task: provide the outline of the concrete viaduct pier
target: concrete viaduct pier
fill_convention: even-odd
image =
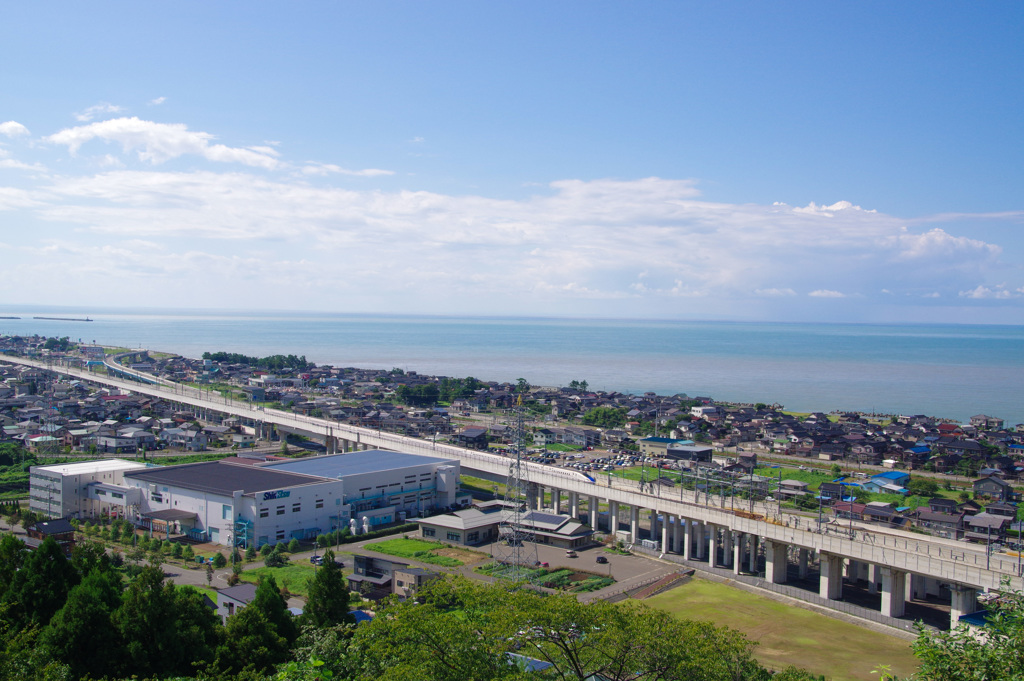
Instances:
[[[528,462],[529,489],[526,502],[530,508],[549,507],[577,518],[638,547],[679,562],[704,563],[708,568],[738,575],[755,575],[767,584],[782,587],[791,580],[818,579],[815,602],[842,609],[844,584],[866,585],[867,593],[880,596],[879,616],[890,624],[905,614],[907,601],[927,595],[949,597],[951,623],[955,626],[961,615],[976,611],[978,591],[999,589],[1005,583],[1016,589],[1024,588],[1016,556],[988,555],[984,547],[892,529],[858,525],[827,526],[827,533],[802,515],[779,513],[774,505],[755,504],[743,510],[724,508],[725,498],[716,499],[698,490],[641,488],[637,482],[612,477],[597,481],[581,473]],[[376,448],[460,459],[462,468],[492,479],[504,479],[510,468],[508,457],[256,406],[191,387],[154,381],[154,377],[143,375],[134,380],[18,357],[1,357],[0,361],[27,365],[176,402],[191,409],[233,414],[258,428],[302,433],[324,441],[328,454]]]

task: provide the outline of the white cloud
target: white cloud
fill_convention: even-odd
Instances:
[[[165,102],[167,98],[163,96],[152,99],[148,103],[148,105],[155,106],[161,105]]]
[[[13,120],[1,123],[0,124],[0,134],[13,138],[17,136],[25,136],[30,134],[28,129],[23,125]]]
[[[100,114],[113,113],[120,113],[124,108],[107,103],[101,103],[96,105],[89,107],[81,112],[74,114],[75,119],[81,122],[90,122]]]
[[[136,150],[140,160],[156,164],[188,154],[201,156],[211,161],[236,163],[269,169],[278,168],[279,162],[269,154],[248,149],[233,148],[220,144],[210,144],[215,136],[202,132],[190,131],[184,124],[163,124],[132,117],[113,119],[63,130],[44,139],[50,142],[67,146],[70,153],[75,154],[82,145],[94,139],[120,143],[126,152]]]
[[[979,285],[973,289],[958,292],[960,297],[974,299],[1008,299],[1014,297],[1014,294],[1001,285],[991,288],[981,285]]]
[[[916,231],[901,219],[840,201],[820,206],[729,204],[703,200],[696,181],[688,179],[566,179],[527,188],[533,194],[517,199],[411,190],[388,190],[374,180],[396,173],[375,168],[353,169],[319,161],[289,162],[272,142],[233,147],[218,143],[213,135],[184,126],[125,117],[69,128],[43,139],[85,156],[86,174],[28,177],[29,190],[0,192],[0,210],[19,211],[44,228],[20,230],[18,239],[42,249],[36,240],[60,232],[62,240],[49,244],[48,263],[20,263],[25,280],[43,281],[39,267],[80,276],[82,290],[109,291],[109,286],[138,275],[138,302],[190,287],[247,300],[291,301],[299,291],[307,306],[338,310],[338,290],[367,307],[429,311],[464,310],[478,302],[492,311],[615,315],[730,314],[739,306],[788,319],[790,310],[810,309],[808,297],[843,300],[828,307],[838,310],[871,303],[924,306],[923,298],[970,299],[1014,297],[1024,278],[1000,287],[990,280],[998,270],[1004,280],[1019,273],[1001,268],[999,246],[928,226]],[[124,169],[133,156],[152,166],[185,156],[207,161],[189,172],[158,168]],[[99,140],[108,143],[107,154],[84,155],[85,144]],[[228,161],[279,173],[217,167]],[[110,273],[79,262],[80,258],[99,258]],[[337,177],[362,177],[358,190]]]
[[[7,158],[0,158],[0,168],[39,171],[44,171],[47,169],[44,166],[38,163],[30,164]]]
[[[325,176],[331,174],[338,174],[350,176],[371,177],[386,176],[395,175],[394,171],[375,169],[349,170],[333,164],[329,164],[314,162],[308,162],[308,164],[301,168],[301,172],[306,175],[314,175]]]
[[[795,296],[796,292],[790,288],[770,288],[766,289],[756,289],[755,294],[762,297],[777,298]]]

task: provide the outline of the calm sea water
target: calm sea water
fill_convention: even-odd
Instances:
[[[34,320],[33,315],[85,317],[86,311],[7,309],[0,312],[22,319],[0,319],[0,333],[55,336],[199,356],[204,352],[223,350],[251,355],[296,354],[318,363],[373,368],[398,367],[423,373],[497,380],[524,378],[535,385],[565,385],[574,379],[587,381],[592,388],[637,393],[706,395],[722,400],[777,402],[799,411],[840,409],[884,413],[921,413],[964,420],[979,412],[1003,418],[1010,424],[1024,422],[1024,326],[808,324],[440,317],[187,312],[89,311],[90,323]]]

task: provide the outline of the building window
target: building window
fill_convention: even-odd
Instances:
[[[320,509],[324,507],[324,500],[322,499],[317,499],[315,503],[315,507],[316,509]]]
[[[162,495],[159,493],[155,493],[155,492],[151,494],[151,501],[158,503],[162,503],[163,501]]]
[[[450,541],[460,541],[460,534],[457,532],[448,532],[447,535],[447,539]]]
[[[436,533],[434,529],[425,527],[422,529],[423,536],[430,537],[434,537]]]
[[[222,505],[222,520],[227,520],[231,519],[232,513],[232,507],[229,505]]]
[[[267,508],[261,508],[259,512],[259,517],[262,518],[267,518],[269,515],[269,509]]]
[[[479,540],[479,531],[473,532],[467,534],[466,541],[469,542],[474,542]]]
[[[285,531],[283,530],[278,530],[276,534],[276,539],[279,540],[283,540],[285,537]]]
[[[276,515],[284,515],[285,513],[285,505],[281,505],[276,507]]]
[[[300,512],[301,510],[301,504],[299,503],[294,503],[292,507],[292,511],[293,513]]]

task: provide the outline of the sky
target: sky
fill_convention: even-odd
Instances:
[[[856,322],[1024,323],[1024,2],[755,2],[313,2],[296,3],[8,3],[0,21],[0,306],[191,308],[371,313]]]

